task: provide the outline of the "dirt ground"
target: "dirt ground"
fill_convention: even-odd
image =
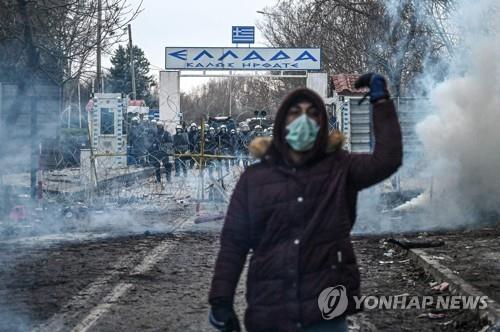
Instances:
[[[430,283],[434,281],[427,276],[423,270],[412,265],[404,251],[392,251],[391,246],[386,244],[385,239],[375,238],[363,238],[355,240],[355,247],[360,266],[362,278],[362,293],[366,295],[394,296],[398,295],[419,296],[447,296],[452,295],[447,291],[441,292],[432,290]],[[456,310],[440,311],[428,309],[383,310],[370,310],[365,312],[370,321],[379,331],[479,331],[482,324],[472,312]],[[441,318],[429,318],[428,314],[441,314]]]
[[[472,230],[457,232],[435,234],[431,233],[419,236],[424,239],[443,241],[444,245],[440,247],[422,249],[429,255],[436,259],[443,265],[449,268],[466,281],[479,289],[497,302],[500,302],[500,223],[499,225],[477,230]]]
[[[67,331],[76,326],[83,331],[212,331],[207,323],[208,304],[207,296],[218,246],[218,233],[220,229],[220,221],[194,226],[179,227],[174,234],[147,234],[72,242],[45,246],[12,242],[0,244],[3,259],[0,270],[0,331],[28,331],[49,322],[58,328],[53,330]],[[356,238],[354,242],[362,274],[362,290],[364,295],[438,295],[429,286],[430,279],[419,268],[414,268],[404,253],[392,252],[382,238]],[[375,310],[364,311],[350,319],[351,331],[476,331],[481,328],[475,316],[468,312],[454,311],[445,312],[440,319],[429,319],[426,310]],[[245,309],[243,279],[237,291],[236,308],[241,318]],[[151,255],[155,250],[162,255]]]

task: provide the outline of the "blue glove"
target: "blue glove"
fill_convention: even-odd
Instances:
[[[370,103],[374,103],[382,99],[390,99],[390,95],[387,88],[387,84],[385,78],[379,74],[373,73],[368,73],[360,76],[355,82],[354,87],[357,89],[368,87],[370,90],[364,97],[360,102],[360,105],[364,99],[369,96],[370,98]]]

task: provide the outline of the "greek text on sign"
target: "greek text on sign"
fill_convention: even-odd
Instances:
[[[210,48],[166,47],[166,69],[189,70],[321,70],[321,52],[320,48]]]

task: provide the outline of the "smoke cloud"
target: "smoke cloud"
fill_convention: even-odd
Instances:
[[[473,1],[461,1],[453,21],[457,29],[458,45],[450,62],[448,79],[438,84],[429,79],[425,80],[430,97],[433,113],[417,125],[417,134],[423,143],[426,157],[429,162],[428,170],[433,177],[432,201],[429,207],[434,216],[450,225],[461,225],[480,222],[487,215],[499,216],[500,212],[500,150],[498,145],[500,141],[500,67],[499,6],[497,1],[491,0]],[[425,75],[432,78],[432,67]]]

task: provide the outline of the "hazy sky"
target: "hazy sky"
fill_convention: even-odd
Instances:
[[[155,72],[164,68],[166,46],[182,47],[187,46],[231,46],[231,26],[236,25],[255,25],[257,20],[262,18],[262,14],[256,12],[274,4],[276,0],[181,0],[177,1],[167,0],[143,0],[142,5],[143,10],[136,20],[132,22],[133,42],[143,49]],[[193,79],[181,79],[181,89],[188,89],[195,83]],[[265,46],[263,37],[257,29],[255,46]],[[137,6],[142,1],[138,0],[127,0],[131,4]]]

